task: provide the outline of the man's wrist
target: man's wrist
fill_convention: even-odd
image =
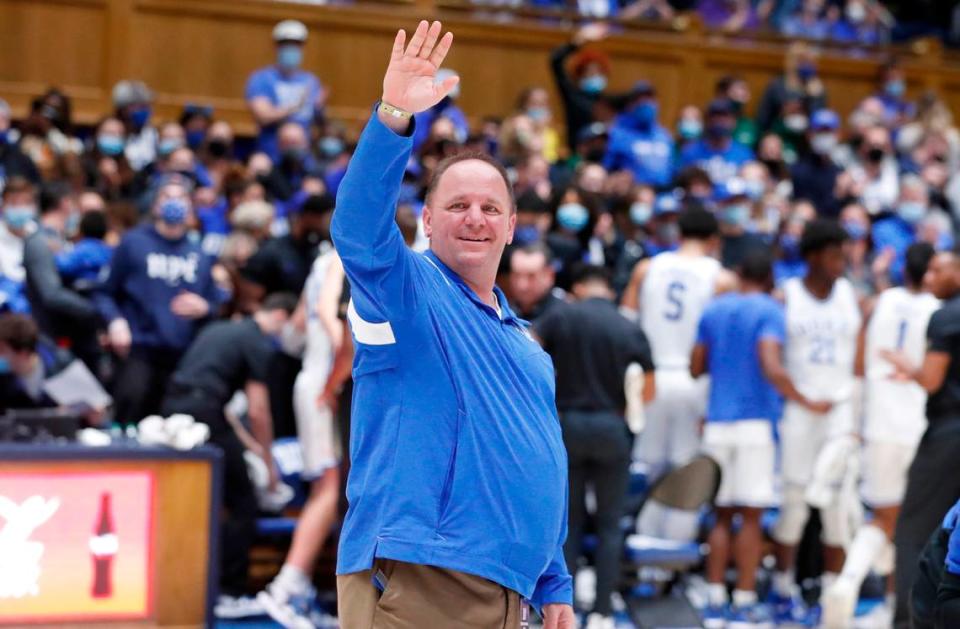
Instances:
[[[408,135],[411,124],[413,114],[390,104],[385,101],[381,100],[377,108],[377,115],[380,121],[387,127],[399,135]]]

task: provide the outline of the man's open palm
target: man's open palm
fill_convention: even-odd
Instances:
[[[435,81],[436,72],[441,65],[452,43],[453,34],[449,31],[440,39],[441,23],[436,21],[430,26],[427,21],[421,21],[406,47],[406,32],[400,29],[396,36],[389,65],[384,77],[382,100],[392,106],[413,113],[425,111],[437,103],[455,87],[459,79],[452,76],[438,85]]]

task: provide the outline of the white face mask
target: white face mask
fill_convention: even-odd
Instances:
[[[831,154],[837,144],[837,139],[835,135],[831,133],[818,133],[811,138],[811,148],[816,154],[825,156]]]
[[[866,8],[862,3],[856,2],[851,2],[847,4],[845,12],[847,18],[851,23],[856,24],[863,22],[866,17]]]
[[[787,129],[795,133],[802,133],[808,128],[808,118],[803,114],[790,114],[784,118],[784,124]]]

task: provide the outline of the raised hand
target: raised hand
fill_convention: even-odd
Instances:
[[[427,21],[421,21],[407,46],[405,32],[401,28],[396,36],[389,64],[384,77],[382,101],[392,106],[411,113],[418,113],[428,109],[437,103],[449,93],[459,81],[458,77],[451,77],[438,84],[434,81],[436,74],[452,44],[453,34],[448,32],[440,38],[441,24],[438,20],[429,25]]]

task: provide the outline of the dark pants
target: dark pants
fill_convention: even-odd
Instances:
[[[302,361],[278,350],[272,354],[266,380],[268,390],[275,437],[293,437],[297,436],[293,400],[294,383],[302,367]]]
[[[220,547],[220,588],[222,593],[233,596],[238,596],[246,593],[250,551],[255,535],[255,523],[259,510],[244,458],[244,447],[224,416],[222,407],[209,401],[209,395],[197,390],[185,390],[173,386],[162,404],[163,414],[186,413],[210,427],[210,443],[222,449],[224,461],[223,505],[228,515],[221,520]]]
[[[153,351],[141,348],[132,348],[128,357],[118,365],[113,390],[115,410],[115,420],[122,424],[136,424],[146,416],[159,413],[168,382],[176,367],[180,354],[166,351]]]
[[[587,515],[585,500],[587,486],[591,485],[596,496],[597,511],[595,518],[598,545],[596,553],[596,575],[597,593],[594,611],[604,615],[612,615],[611,596],[617,586],[620,577],[623,536],[619,526],[629,481],[629,471],[632,437],[622,416],[608,412],[569,411],[561,413],[561,425],[569,462],[569,514],[568,537],[563,549],[570,574],[575,574]]]
[[[909,594],[917,572],[920,555],[931,534],[940,526],[945,515],[960,496],[960,416],[933,420],[924,435],[909,470],[907,486],[896,528],[894,540],[896,555],[895,577],[896,581],[896,609],[894,623],[897,629],[910,628]]]

